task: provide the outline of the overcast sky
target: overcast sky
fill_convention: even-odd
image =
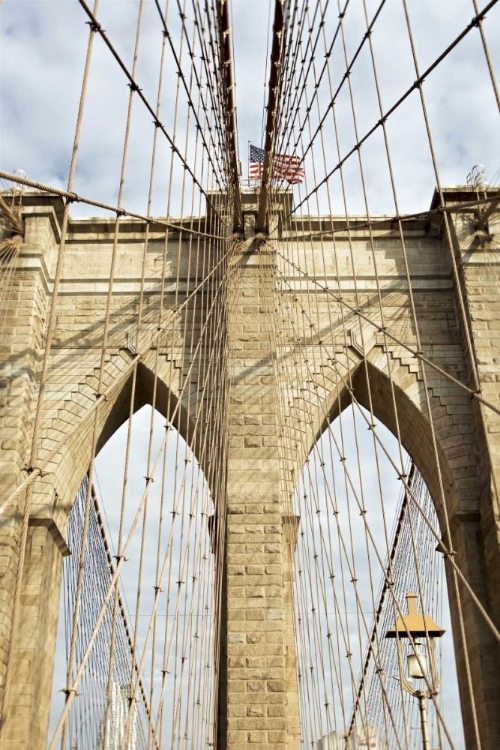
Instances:
[[[5,0],[1,12],[1,65],[0,164],[7,170],[21,168],[34,179],[61,187],[66,185],[87,37],[86,17],[76,0]],[[426,80],[425,91],[442,184],[464,183],[472,165],[484,163],[487,177],[492,179],[500,168],[498,115],[479,37],[476,28]],[[75,185],[76,192],[106,201],[116,200],[128,89],[122,73],[100,39],[96,40]],[[261,146],[268,43],[269,0],[234,0],[233,13],[239,149],[245,178],[248,140]],[[435,183],[418,95],[416,91],[387,122],[401,208],[410,211],[428,207]],[[400,0],[387,0],[373,30],[373,39],[384,109],[390,107],[416,80]],[[409,5],[420,69],[424,70],[468,24],[473,14],[472,0],[410,0]],[[145,210],[153,126],[141,103],[135,103],[123,205]],[[136,78],[151,103],[155,103],[162,35],[154,2],[146,1]],[[136,0],[100,0],[99,19],[126,63],[131,65],[137,10]],[[371,212],[393,212],[382,139],[378,130],[362,150]],[[359,137],[379,120],[370,58],[366,44],[351,73]],[[342,87],[336,106],[341,154],[348,152],[356,142],[347,86]],[[366,29],[361,0],[351,0],[344,22],[348,60],[352,57]],[[338,162],[330,115],[325,131],[326,167],[320,149],[313,150],[317,182]],[[493,63],[498,71],[500,60],[500,4],[489,13],[484,24]],[[356,155],[345,165],[349,211],[363,211]],[[161,138],[153,209],[164,214],[168,150]],[[168,56],[164,83],[162,116],[169,133],[173,131],[172,115],[176,76]],[[344,52],[340,42],[335,45],[330,65],[332,86],[335,91],[345,69]],[[331,1],[325,14],[327,47],[337,23],[336,3]],[[343,213],[337,175],[330,183],[335,212]],[[325,75],[317,97],[323,113],[330,98]],[[173,34],[179,26],[176,4],[171,2],[168,22]],[[308,190],[315,182],[311,152],[305,161]],[[323,64],[325,41],[320,40],[314,64],[318,75]],[[296,150],[299,155],[307,148],[307,127]],[[367,0],[369,17],[380,3]],[[318,118],[314,106],[311,113],[312,130]],[[297,143],[298,134],[286,133],[286,138]],[[295,196],[305,195],[305,187],[295,188]],[[180,210],[180,204],[173,202],[172,213]],[[303,110],[292,115],[300,122]],[[77,207],[80,213],[89,213],[89,208]],[[182,66],[188,75],[189,59]]]

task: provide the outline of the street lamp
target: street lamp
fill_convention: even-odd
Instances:
[[[406,596],[408,613],[396,619],[395,627],[388,630],[385,638],[396,638],[397,642],[402,686],[409,694],[418,699],[423,743],[423,750],[430,750],[427,721],[427,699],[438,693],[439,685],[439,678],[434,639],[442,636],[445,631],[433,621],[430,615],[419,613],[417,607],[417,594],[408,592]],[[407,646],[406,662],[409,677],[415,680],[426,680],[426,688],[415,688],[405,675],[402,665],[404,659],[402,639],[411,639]]]

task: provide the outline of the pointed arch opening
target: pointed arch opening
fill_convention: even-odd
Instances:
[[[124,418],[130,408],[130,388],[126,388],[114,404],[102,429],[92,477],[86,476],[76,496],[68,522],[68,544],[72,554],[65,558],[54,676],[50,736],[63,709],[65,696],[61,692],[80,668],[84,669],[77,698],[70,709],[62,747],[137,750],[168,746],[204,746],[213,741],[216,694],[215,656],[219,589],[214,556],[215,539],[213,499],[202,465],[206,459],[203,439],[196,447],[199,460],[186,441],[190,436],[187,410],[175,409],[176,402],[159,380],[156,385],[155,409],[145,402],[148,389],[148,372],[144,369],[140,374],[132,419]],[[164,416],[179,413],[171,422]]]
[[[401,373],[392,372],[390,378],[385,371],[368,360],[358,364],[344,381],[339,390],[332,391],[327,400],[326,408],[320,411],[319,421],[312,429],[307,455],[311,452],[324,433],[343,412],[353,405],[364,407],[367,414],[372,412],[376,422],[382,425],[390,433],[391,437],[398,436],[403,450],[411,457],[423,479],[433,499],[441,527],[445,527],[443,504],[443,497],[450,511],[456,502],[453,473],[446,455],[436,435],[434,447],[422,385],[419,379],[405,370]],[[436,451],[439,458],[439,474],[436,469]],[[413,391],[413,399],[408,395],[408,391]],[[371,420],[367,419],[364,425],[369,426]],[[350,390],[345,386],[348,382]]]
[[[394,387],[401,441],[397,440],[390,380],[374,366],[360,367],[352,378],[352,401],[347,392],[336,396],[328,415],[317,429],[295,491],[292,510],[299,518],[293,587],[299,679],[302,742],[322,750],[347,747],[402,748],[420,747],[422,743],[418,700],[404,689],[403,682],[408,676],[406,659],[418,643],[426,656],[431,639],[414,639],[414,643],[387,639],[386,633],[407,610],[407,593],[416,593],[418,611],[430,615],[447,633],[436,641],[436,677],[409,681],[416,692],[434,686],[436,694],[426,699],[431,747],[465,748],[454,645],[457,623],[452,623],[444,560],[430,526],[439,531],[442,517],[434,464],[429,457],[429,429],[424,415],[398,385]],[[440,451],[445,481],[449,481],[444,453]],[[400,475],[411,485],[413,497],[406,491]]]

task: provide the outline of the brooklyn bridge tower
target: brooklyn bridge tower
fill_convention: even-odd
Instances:
[[[500,747],[500,557],[498,485],[500,477],[500,190],[497,186],[500,22],[499,2],[408,0],[233,3],[228,0],[15,2],[4,3],[0,274],[0,748],[7,750],[287,749],[496,750]]]

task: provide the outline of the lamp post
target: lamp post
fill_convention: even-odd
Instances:
[[[434,639],[443,635],[445,631],[433,621],[430,615],[419,613],[417,607],[417,594],[408,592],[406,596],[408,613],[396,619],[395,627],[388,630],[385,637],[397,639],[397,644],[402,686],[409,694],[418,699],[422,736],[423,750],[430,750],[430,745],[427,720],[427,699],[438,693],[439,685],[439,678]],[[404,656],[403,651],[402,639],[411,639],[407,646],[408,650],[406,657],[408,674],[411,679],[426,681],[426,688],[415,688],[406,676],[403,667]],[[423,640],[422,644],[416,639]]]

